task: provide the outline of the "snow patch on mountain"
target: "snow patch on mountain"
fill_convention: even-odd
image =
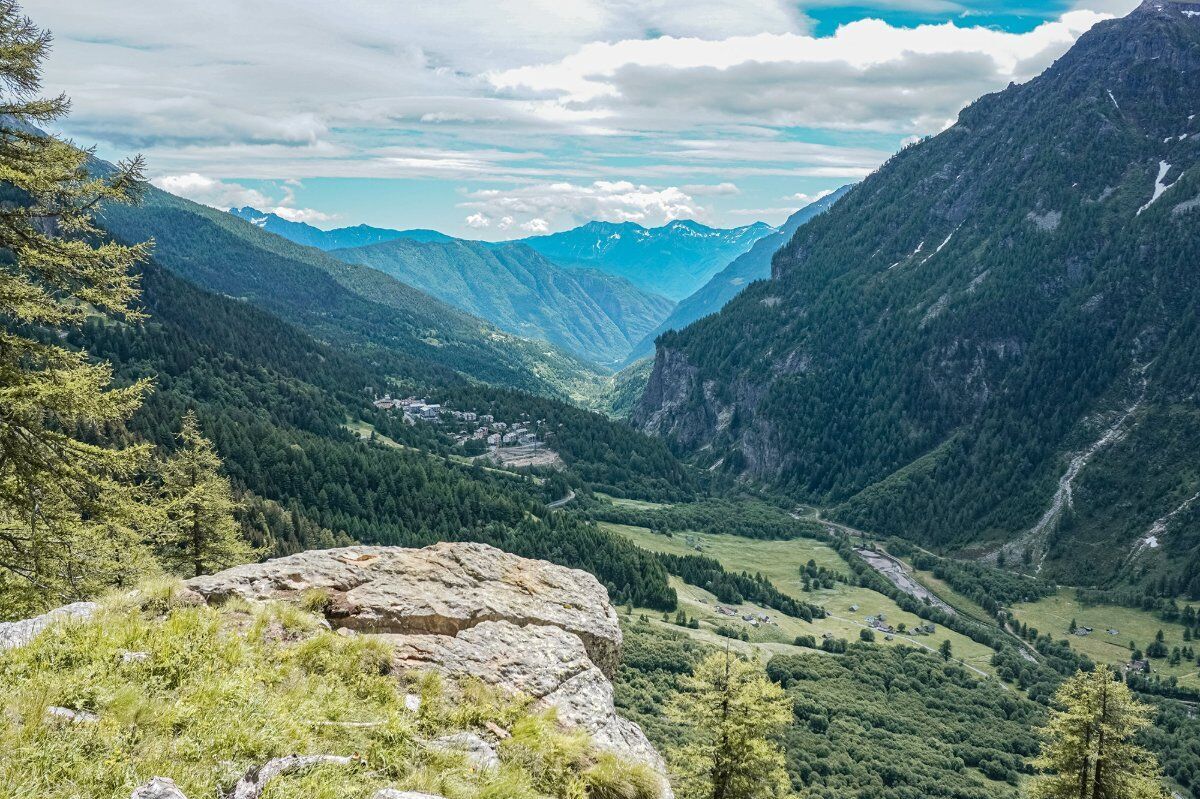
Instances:
[[[1152,196],[1149,201],[1138,209],[1137,216],[1146,210],[1158,200],[1166,190],[1170,188],[1173,184],[1166,184],[1164,181],[1171,168],[1171,164],[1162,159],[1159,164],[1159,170],[1155,180],[1155,184]]]

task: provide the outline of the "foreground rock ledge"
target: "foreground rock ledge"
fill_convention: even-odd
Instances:
[[[441,543],[421,549],[369,546],[309,551],[259,564],[251,564],[188,580],[188,586],[214,605],[234,596],[253,601],[290,598],[312,588],[327,591],[333,599],[326,613],[332,625],[366,633],[456,635],[486,621],[506,621],[519,626],[538,625],[557,627],[580,638],[591,661],[611,679],[618,661],[622,637],[617,618],[604,587],[591,574],[542,561],[522,558],[481,543]]]
[[[364,546],[307,552],[192,579],[186,584],[213,605],[236,596],[252,602],[296,599],[311,588],[326,591],[332,599],[325,613],[332,626],[378,637],[393,647],[397,669],[432,670],[453,678],[470,676],[509,691],[530,695],[544,707],[555,707],[560,720],[588,731],[597,745],[631,761],[645,763],[665,775],[664,762],[637,725],[616,714],[610,680],[619,661],[622,634],[605,589],[590,573],[523,558],[486,545],[473,543],[442,543],[421,549]]]

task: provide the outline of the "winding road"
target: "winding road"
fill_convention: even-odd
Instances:
[[[577,495],[574,490],[569,490],[567,495],[560,499],[547,503],[547,508],[552,509],[560,508],[575,499]]]

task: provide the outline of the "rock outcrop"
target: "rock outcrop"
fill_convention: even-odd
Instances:
[[[383,635],[395,650],[395,664],[399,669],[432,670],[453,678],[474,677],[514,693],[521,693],[535,698],[542,706],[555,709],[559,720],[587,730],[597,745],[664,771],[662,760],[639,727],[616,713],[611,682],[592,661],[579,638],[559,628],[539,625],[518,626],[506,621],[484,622],[453,637],[433,635]]]
[[[621,642],[620,627],[604,587],[590,574],[541,561],[522,558],[480,543],[442,543],[421,549],[366,546],[310,551],[258,564],[250,564],[188,581],[188,586],[214,604],[235,596],[251,601],[285,599],[313,588],[327,591],[332,599],[326,612],[331,625],[364,633],[423,634],[451,637],[487,621],[506,621],[519,626],[534,625],[557,627],[581,639],[591,660],[610,678],[616,666]]]
[[[188,587],[214,605],[236,596],[253,602],[296,599],[315,588],[330,595],[325,614],[331,626],[384,639],[394,650],[396,670],[434,671],[451,678],[472,677],[511,692],[531,696],[543,707],[556,709],[559,720],[587,731],[598,746],[665,773],[663,761],[638,726],[616,714],[610,679],[618,663],[622,637],[616,614],[602,585],[589,573],[515,556],[484,544],[443,543],[420,549],[366,546],[306,552],[262,563],[243,566],[188,581]]]
[[[26,645],[42,631],[54,623],[71,619],[87,619],[95,612],[97,604],[89,602],[78,602],[61,607],[39,616],[13,622],[0,623],[0,652],[9,649]]]

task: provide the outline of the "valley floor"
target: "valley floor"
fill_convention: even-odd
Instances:
[[[687,542],[688,537],[700,545],[700,553],[716,559],[730,570],[762,574],[787,595],[824,607],[830,616],[810,623],[746,603],[736,606],[739,615],[731,617],[717,613],[717,599],[702,589],[674,581],[685,613],[701,622],[701,630],[688,632],[707,641],[727,641],[713,632],[719,624],[747,630],[752,644],[773,652],[783,646],[792,651],[791,642],[799,635],[813,635],[819,644],[824,634],[850,641],[859,640],[860,631],[868,628],[867,618],[883,615],[894,628],[903,622],[909,630],[924,623],[923,619],[900,609],[893,600],[870,589],[839,582],[831,589],[804,590],[800,570],[809,560],[834,571],[849,574],[849,566],[831,546],[812,539],[762,540],[738,536],[695,533],[663,535],[642,527],[604,522],[600,526],[618,533],[647,550],[681,555],[698,553]],[[933,651],[945,640],[951,641],[953,656],[980,676],[990,676],[992,650],[954,631],[939,627],[931,636],[895,634],[889,642],[882,633],[876,633],[876,642],[886,646],[903,644]],[[778,623],[752,628],[740,619],[743,615],[765,614]]]
[[[910,632],[925,622],[913,614],[904,611],[890,598],[871,589],[839,581],[831,588],[804,589],[803,568],[808,563],[848,576],[850,567],[831,545],[816,539],[766,540],[735,535],[682,531],[663,533],[641,526],[602,521],[599,525],[650,551],[679,555],[701,554],[715,559],[731,571],[763,575],[787,595],[825,608],[829,616],[808,623],[750,603],[723,605],[709,592],[672,577],[683,611],[700,624],[699,629],[684,629],[654,611],[643,611],[653,623],[684,631],[700,643],[730,645],[741,651],[757,650],[763,655],[809,651],[792,645],[797,636],[812,635],[819,646],[824,635],[856,642],[869,619],[883,616],[892,628],[904,624],[908,634],[895,633],[889,638],[876,630],[876,642],[886,646],[907,645],[933,651],[949,639],[954,658],[979,676],[994,676],[991,648],[941,626],[933,634],[915,635]],[[1073,589],[1065,587],[1050,597],[1014,605],[1011,610],[1018,621],[1065,642],[1075,651],[1098,662],[1118,666],[1131,660],[1130,641],[1144,651],[1162,629],[1168,650],[1191,645],[1180,624],[1164,622],[1156,613],[1112,604],[1084,604]],[[918,589],[975,621],[995,625],[992,614],[931,572],[914,569],[910,559],[894,559]],[[1200,668],[1191,657],[1173,666],[1166,657],[1151,660],[1153,674],[1176,678],[1182,687],[1200,688]],[[670,505],[599,496],[617,507],[640,511],[658,511]],[[748,643],[720,635],[716,629],[748,633]],[[1069,634],[1070,621],[1094,630],[1086,635]],[[747,615],[759,620],[757,628],[743,620]],[[718,611],[722,607],[736,610],[735,616]],[[820,518],[810,512],[797,519]],[[760,621],[763,614],[770,616],[770,623]]]
[[[1130,641],[1134,642],[1137,648],[1144,650],[1155,638],[1156,633],[1161,630],[1168,650],[1191,644],[1183,640],[1183,626],[1162,621],[1155,613],[1111,604],[1085,604],[1078,599],[1073,589],[1063,588],[1056,594],[1034,602],[1015,605],[1013,611],[1018,620],[1054,637],[1067,640],[1073,649],[1101,663],[1117,664],[1128,662],[1131,656]],[[1168,677],[1177,677],[1181,686],[1200,689],[1200,669],[1194,659],[1184,659],[1179,665],[1171,666],[1166,657],[1151,660],[1152,673]],[[1086,636],[1069,634],[1069,626],[1073,619],[1079,628],[1092,627],[1092,632]],[[1108,634],[1111,628],[1117,634]]]

